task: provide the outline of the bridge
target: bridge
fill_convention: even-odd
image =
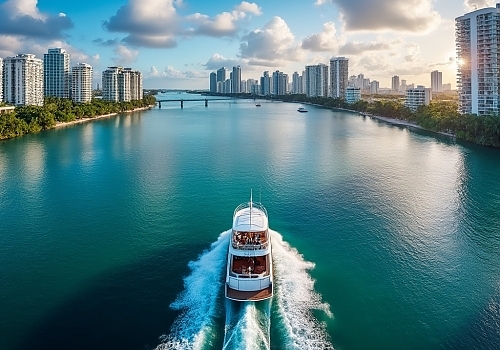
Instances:
[[[208,101],[217,101],[221,100],[228,101],[235,100],[231,98],[215,98],[211,99],[205,98],[203,99],[157,99],[156,102],[157,102],[160,109],[161,109],[161,103],[164,102],[180,102],[180,107],[183,108],[184,102],[188,102],[203,101],[205,102],[205,107],[208,107]]]

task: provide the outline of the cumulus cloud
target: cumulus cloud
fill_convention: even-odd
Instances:
[[[139,51],[130,49],[123,45],[119,45],[114,49],[114,53],[118,56],[113,58],[113,60],[117,65],[122,66],[127,65],[136,61]]]
[[[322,32],[314,34],[305,38],[302,42],[302,48],[306,50],[317,52],[323,52],[327,51],[331,52],[336,51],[338,47],[345,39],[338,35],[335,26],[333,22],[324,23]]]
[[[357,42],[353,41],[346,44],[339,48],[339,54],[344,55],[357,55],[365,52],[374,51],[380,51],[389,50],[393,47],[389,43],[385,42],[379,42],[375,41],[367,42]]]
[[[296,42],[294,37],[287,24],[282,18],[276,16],[261,29],[254,30],[244,36],[240,45],[240,55],[243,59],[247,59],[249,65],[270,66],[280,66],[283,62],[290,61],[300,61],[304,56],[304,52]]]
[[[440,15],[432,9],[433,0],[360,0],[356,1],[348,0],[318,0],[315,4],[320,5],[330,2],[338,7],[344,21],[346,30],[356,31],[392,30],[418,33],[427,31],[436,27],[441,20]]]
[[[469,10],[475,10],[487,7],[494,7],[496,1],[494,0],[465,0],[464,3],[465,7]]]
[[[210,58],[204,66],[205,66],[207,70],[214,70],[218,69],[222,67],[233,67],[238,65],[242,66],[242,62],[239,61],[234,59],[228,59],[219,54],[215,54],[210,57]]]
[[[208,78],[207,73],[190,70],[180,71],[171,66],[168,66],[160,73],[155,66],[152,66],[148,74],[148,77],[153,78],[160,78],[183,79],[193,79]]]
[[[129,33],[124,41],[132,45],[157,48],[162,47],[167,48],[176,46],[175,33],[179,31],[180,19],[176,11],[176,5],[179,3],[174,0],[130,0],[128,3],[120,8],[115,15],[103,23],[103,27],[110,32],[116,32]]]
[[[63,31],[73,28],[73,21],[63,13],[57,14],[49,14],[40,12],[37,6],[38,0],[8,0],[0,5],[0,34],[9,35],[17,35],[29,38],[56,39],[64,37]]]
[[[195,35],[203,35],[215,37],[233,36],[240,30],[239,26],[239,22],[250,14],[260,15],[262,13],[260,8],[254,3],[250,3],[243,1],[242,3],[236,6],[232,12],[224,12],[215,16],[213,19],[206,15],[196,13],[186,17],[186,20],[193,23],[197,26],[188,30],[189,33]]]

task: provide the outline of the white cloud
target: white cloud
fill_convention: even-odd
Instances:
[[[338,7],[345,25],[346,30],[351,31],[385,31],[387,30],[420,33],[427,32],[435,28],[441,22],[442,18],[437,12],[433,10],[433,0],[360,0],[356,1],[348,0],[318,0],[315,5],[322,5],[330,2]]]
[[[326,51],[332,52],[336,51],[341,43],[345,41],[345,39],[338,35],[335,26],[333,22],[324,23],[322,32],[314,34],[305,38],[302,42],[302,48],[306,50],[317,52],[321,52]]]
[[[299,61],[304,58],[304,52],[296,42],[294,36],[286,23],[282,18],[276,16],[261,29],[253,30],[244,37],[240,46],[240,54],[243,59],[247,59],[249,65],[254,65],[275,67],[279,66],[288,61]]]
[[[193,79],[208,78],[208,74],[203,72],[193,71],[195,70],[187,70],[183,71],[177,70],[172,66],[168,66],[160,73],[155,66],[152,66],[149,71],[147,76],[150,78],[159,78],[182,79]]]
[[[114,50],[115,53],[118,57],[113,58],[114,62],[118,65],[120,66],[127,65],[136,61],[139,51],[130,49],[123,45],[118,45]]]
[[[487,7],[494,7],[496,2],[495,0],[464,0],[464,4],[467,9],[471,11]]]
[[[238,11],[247,13],[251,13],[257,15],[261,15],[262,13],[261,8],[255,3],[251,3],[244,1],[243,2],[235,7],[235,10]]]
[[[38,0],[8,0],[0,4],[0,35],[18,35],[27,38],[56,39],[64,36],[63,32],[73,27],[73,23],[70,18],[63,14],[52,15],[40,12],[37,6]]]
[[[210,58],[205,65],[205,66],[207,70],[214,70],[218,69],[222,67],[231,67],[239,65],[242,66],[243,62],[240,61],[235,59],[228,59],[219,54],[213,54]]]

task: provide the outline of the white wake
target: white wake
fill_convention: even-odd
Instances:
[[[160,337],[162,343],[155,349],[159,350],[174,349],[197,349],[209,348],[213,341],[214,334],[215,320],[219,312],[217,302],[222,290],[223,274],[225,270],[230,232],[230,230],[221,234],[216,242],[212,243],[211,247],[200,256],[198,260],[190,262],[189,266],[192,271],[190,275],[184,279],[184,290],[170,306],[176,310],[180,310],[181,314],[173,323],[170,334]]]

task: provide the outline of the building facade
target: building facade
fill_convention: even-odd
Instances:
[[[348,59],[344,57],[337,57],[330,59],[330,96],[334,98],[343,98],[345,95],[345,89],[347,88],[349,76],[348,75]]]
[[[4,61],[3,83],[4,89],[4,101],[11,104],[18,106],[32,105],[43,106],[44,99],[43,78],[43,63],[41,59],[35,58],[35,55],[29,54],[21,54],[14,57],[7,57]]]
[[[431,88],[432,92],[443,92],[442,76],[442,72],[436,70],[431,72]]]
[[[107,67],[109,68],[102,73],[102,96],[103,100],[118,102],[124,102],[134,100],[138,100],[143,98],[142,83],[142,74],[138,71],[132,70],[131,68],[115,67]]]
[[[392,77],[391,82],[391,89],[394,91],[400,91],[400,85],[399,76],[396,75]]]
[[[217,74],[214,72],[213,71],[210,75],[209,91],[213,93],[216,92],[217,92]]]
[[[216,76],[217,78],[217,82],[225,82],[226,80],[226,69],[225,67],[221,67],[221,68],[217,70]]]
[[[268,71],[264,71],[263,74],[263,75],[260,79],[260,85],[261,89],[260,94],[266,96],[271,94],[271,78]]]
[[[354,103],[361,100],[361,87],[349,86],[345,89],[345,101],[348,103]]]
[[[288,79],[288,75],[278,70],[274,72],[273,71],[272,78],[272,94],[275,95],[281,96],[286,94],[287,92]]]
[[[457,59],[459,63],[457,75],[457,86],[459,97],[459,109],[461,113],[471,113],[479,115],[498,114],[500,110],[499,106],[500,100],[500,55],[499,51],[500,29],[500,3],[494,7],[486,8],[467,13],[455,19]]]
[[[44,70],[44,96],[50,96],[62,98],[70,98],[71,83],[70,68],[70,56],[64,49],[58,48],[48,49],[48,53],[44,54],[43,66]]]
[[[0,58],[0,102],[4,101],[3,100],[3,60],[4,59]]]
[[[329,91],[328,76],[328,66],[324,64],[320,64],[318,65],[314,65],[306,66],[305,74],[306,76],[306,85],[305,87],[307,97],[329,97],[328,89]]]
[[[92,98],[92,66],[88,64],[84,63],[80,63],[76,66],[72,67],[71,84],[71,98],[73,102],[80,103],[86,103],[91,102]]]
[[[432,98],[432,93],[430,88],[426,88],[420,85],[415,88],[409,89],[406,90],[406,95],[405,106],[409,108],[410,110],[415,111],[419,106],[424,105],[429,105]]]
[[[233,67],[232,76],[232,92],[235,93],[240,93],[241,91],[241,67],[239,66],[235,66],[237,67]]]
[[[375,80],[370,83],[370,94],[378,94],[379,92],[379,81],[378,81]]]

